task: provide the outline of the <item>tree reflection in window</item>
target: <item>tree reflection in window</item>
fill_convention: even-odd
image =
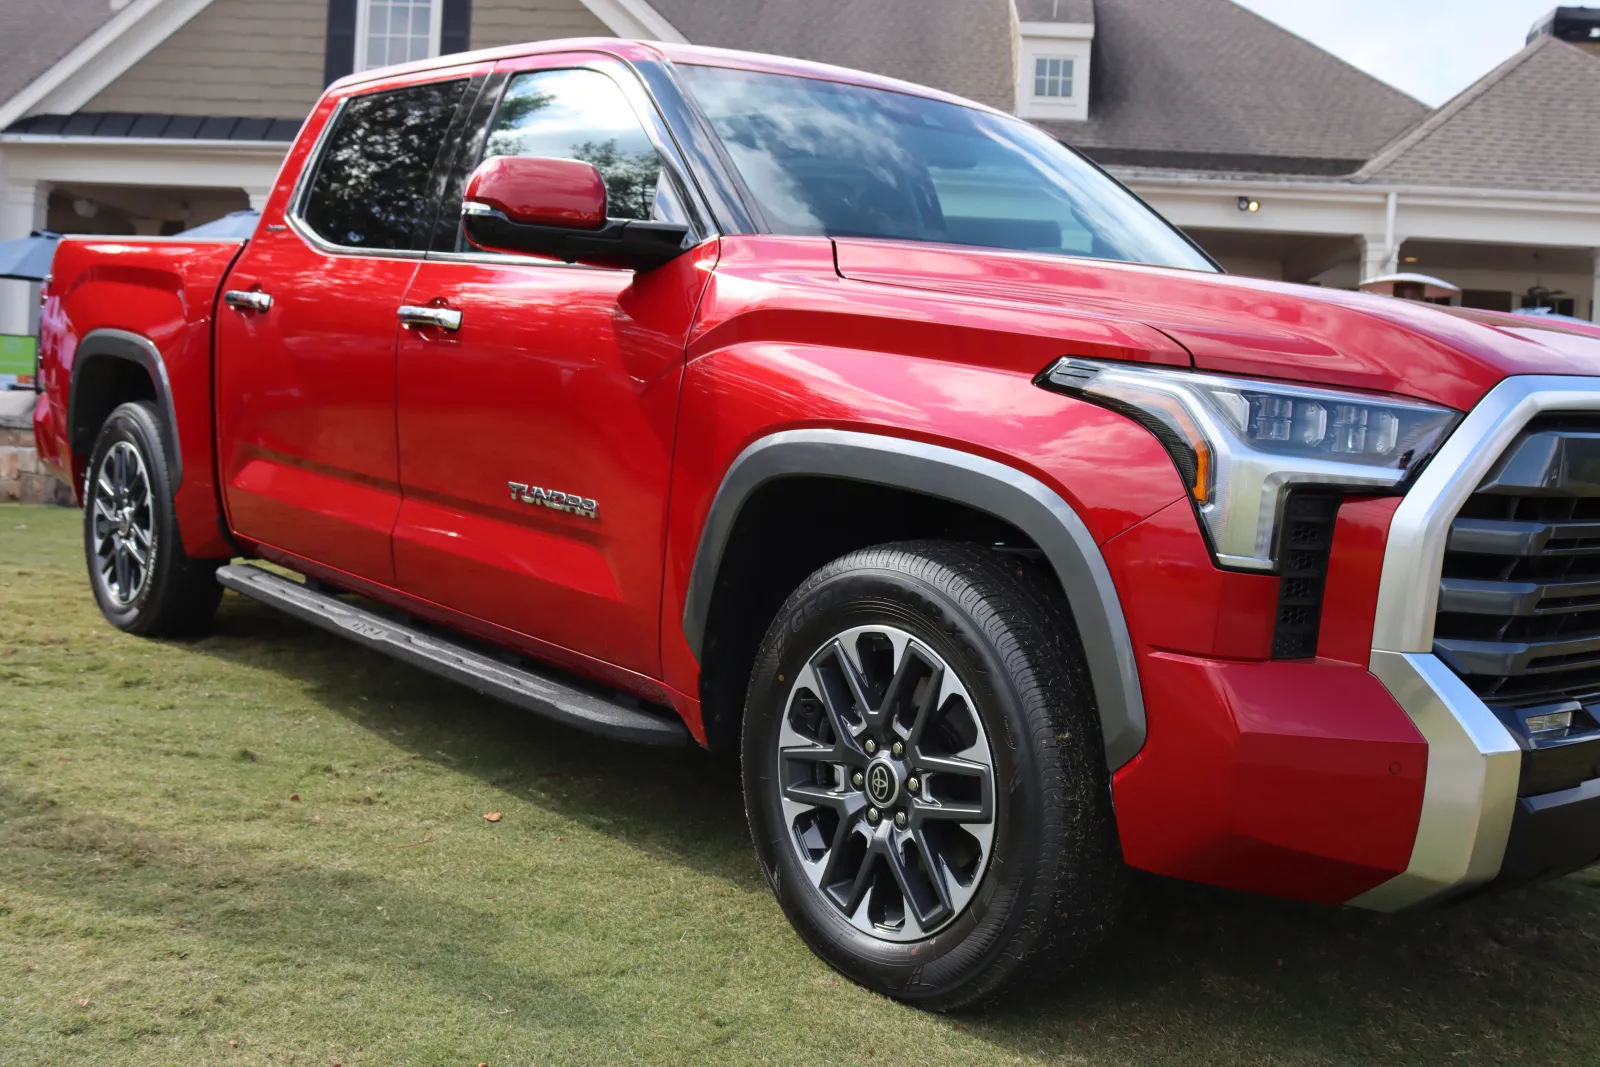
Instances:
[[[336,245],[389,250],[425,248],[426,233],[422,223],[431,218],[432,196],[429,178],[466,83],[464,78],[354,97],[345,104],[329,137],[301,212],[304,222],[322,238]]]
[[[582,160],[596,166],[605,181],[609,217],[639,220],[662,219],[671,212],[656,195],[661,179],[661,159],[619,87],[608,76],[592,70],[575,69],[526,73],[511,80],[492,124],[484,157],[508,155]]]

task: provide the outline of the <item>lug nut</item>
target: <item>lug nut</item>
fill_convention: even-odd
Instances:
[[[869,738],[864,742],[864,748],[867,754],[874,754],[877,750],[877,744],[873,739]]]
[[[904,812],[898,812],[895,814],[894,821],[896,826],[902,828],[906,826],[907,822],[907,818]]]
[[[860,789],[864,783],[864,775],[859,770],[852,775],[851,781],[853,786]]]
[[[876,807],[869,807],[867,814],[868,821],[874,823],[878,822],[880,818],[880,813]]]
[[[898,741],[893,743],[891,751],[895,757],[899,757],[903,755],[904,747],[902,743]]]
[[[912,777],[907,780],[906,785],[907,791],[911,793],[915,793],[919,790],[920,784],[919,778]]]

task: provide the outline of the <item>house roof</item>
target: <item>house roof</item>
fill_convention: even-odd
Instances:
[[[114,137],[195,140],[216,140],[293,142],[303,120],[241,117],[99,112],[78,112],[70,115],[46,114],[30,116],[17,121],[3,132],[7,135],[72,137]]]
[[[1600,193],[1600,130],[1595,121],[1595,102],[1600,99],[1600,57],[1550,36],[1542,36],[1387,146],[1358,174],[1358,180],[1407,185],[1449,186]]]
[[[1386,144],[1429,114],[1425,105],[1230,0],[1094,0],[1095,33],[1089,120],[1078,122],[1041,122],[1042,126],[1102,163],[1294,174],[1351,174]]]
[[[689,40],[697,44],[782,55],[849,67],[927,85],[1009,111],[1014,104],[1011,0],[805,0],[652,0],[653,7]],[[1062,0],[1064,6],[1087,6],[1089,0]]]
[[[1094,0],[1016,0],[1019,21],[1028,22],[1094,23]]]
[[[53,66],[116,14],[109,0],[5,0],[0,5],[0,102],[10,99]]]

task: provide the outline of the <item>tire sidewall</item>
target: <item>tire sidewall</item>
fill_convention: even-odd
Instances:
[[[1046,772],[1035,754],[1017,740],[1031,736],[1020,695],[996,648],[975,621],[946,594],[920,577],[887,568],[857,569],[829,577],[788,605],[770,631],[751,677],[743,746],[745,799],[758,854],[783,910],[800,934],[821,957],[859,982],[909,1000],[939,996],[979,975],[994,956],[1012,944],[1026,916],[1016,902],[1031,899],[1046,845],[1031,814],[1042,802]],[[892,942],[875,938],[852,925],[809,881],[790,843],[776,784],[777,734],[795,673],[828,640],[851,627],[887,624],[907,631],[943,658],[965,685],[988,737],[994,766],[996,822],[989,860],[977,892],[953,923],[920,941]]]
[[[109,415],[99,434],[85,479],[84,514],[84,550],[94,596],[104,617],[121,630],[140,633],[144,622],[155,614],[156,604],[175,564],[169,547],[175,537],[176,527],[172,504],[172,489],[166,465],[160,423],[147,405],[135,402],[121,405]],[[151,483],[151,541],[145,581],[133,601],[122,606],[113,598],[99,570],[94,543],[94,502],[98,475],[105,456],[117,442],[127,442],[138,452]]]

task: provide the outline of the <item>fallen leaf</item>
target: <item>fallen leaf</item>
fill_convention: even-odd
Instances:
[[[557,835],[555,839],[557,841],[562,841],[566,839],[565,835]]]
[[[490,1001],[494,999],[492,995],[486,992],[480,992],[481,996]]]
[[[500,812],[490,812],[484,814],[483,818],[487,821],[494,823],[501,821],[502,815]]]
[[[230,1047],[237,1047],[238,1045],[237,1040],[229,1040]]]
[[[80,1007],[87,1007],[90,1002],[88,999],[80,999],[79,1004]]]
[[[292,802],[297,802],[300,800],[300,796],[297,794],[292,794],[288,799]]]
[[[499,1015],[511,1014],[512,1009],[502,1009],[494,1012],[494,1014]]]

